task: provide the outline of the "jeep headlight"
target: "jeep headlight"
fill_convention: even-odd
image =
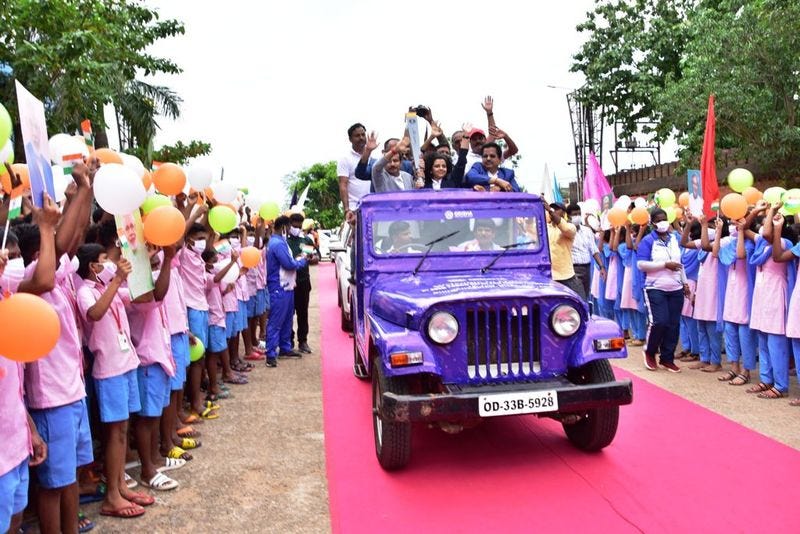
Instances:
[[[459,330],[458,320],[451,314],[442,310],[433,314],[428,322],[427,333],[431,340],[438,344],[447,344],[452,342],[457,337]]]
[[[555,333],[563,337],[568,337],[576,333],[580,327],[581,323],[581,319],[580,314],[577,309],[570,305],[563,304],[556,307],[552,313],[551,320],[552,327]]]

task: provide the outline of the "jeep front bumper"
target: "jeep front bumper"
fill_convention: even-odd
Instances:
[[[632,400],[632,383],[629,379],[598,384],[576,385],[563,378],[545,381],[469,386],[447,385],[448,392],[427,394],[398,394],[388,391],[383,393],[380,411],[380,415],[385,421],[410,422],[457,421],[479,418],[479,398],[486,395],[554,390],[558,398],[558,409],[550,412],[540,412],[535,415],[548,416],[559,414],[579,413],[589,409],[631,404]]]

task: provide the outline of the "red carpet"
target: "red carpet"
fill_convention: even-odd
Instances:
[[[330,265],[319,267],[317,279],[322,327],[325,440],[332,530],[336,533],[450,532],[530,532],[548,529],[558,532],[771,532],[799,531],[796,504],[800,498],[800,453],[635,377],[633,405],[621,408],[620,427],[615,442],[599,454],[589,455],[571,447],[557,422],[531,416],[491,419],[472,430],[453,435],[421,426],[414,428],[411,463],[405,470],[386,474],[378,465],[373,448],[370,385],[352,376],[352,339],[339,329],[334,272]]]

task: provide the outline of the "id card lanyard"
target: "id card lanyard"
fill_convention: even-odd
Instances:
[[[117,326],[118,332],[118,341],[120,349],[123,353],[130,351],[130,342],[127,335],[122,328],[121,322],[121,318],[119,312],[115,309],[113,301],[110,307],[110,311],[114,319]]]

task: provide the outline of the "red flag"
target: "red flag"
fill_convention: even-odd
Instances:
[[[717,213],[711,208],[712,204],[719,201],[719,189],[717,179],[715,157],[715,125],[714,96],[712,93],[709,98],[707,117],[701,161],[701,174],[702,186],[703,208],[704,213],[707,218],[716,217]]]

